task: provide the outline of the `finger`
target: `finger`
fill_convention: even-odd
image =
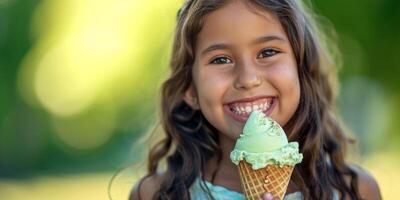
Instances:
[[[280,200],[280,198],[278,197],[272,197],[274,196],[270,193],[264,193],[262,196],[263,200]]]
[[[273,200],[273,197],[271,193],[264,193],[262,196],[263,200]]]

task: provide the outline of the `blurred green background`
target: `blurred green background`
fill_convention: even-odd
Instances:
[[[140,172],[144,149],[148,148],[141,138],[153,122],[158,98],[157,90],[168,71],[169,54],[176,12],[183,0],[160,0],[154,1],[128,0],[0,0],[0,199],[108,199],[108,190],[113,199],[126,199],[130,188]],[[340,97],[338,103],[345,122],[358,139],[359,156],[354,156],[353,162],[361,164],[377,178],[385,199],[397,199],[400,195],[399,187],[400,171],[400,135],[397,131],[400,127],[400,82],[398,78],[400,71],[400,0],[352,0],[313,1],[314,9],[326,18],[337,31],[339,48],[343,59],[343,66],[340,72]],[[125,169],[117,175],[109,191],[107,185],[120,167]]]

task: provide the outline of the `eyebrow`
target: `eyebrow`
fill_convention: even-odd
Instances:
[[[275,35],[271,35],[269,36],[263,36],[259,38],[256,39],[253,43],[253,44],[257,44],[266,42],[274,40],[277,40],[283,42],[287,41],[283,38]]]
[[[268,35],[270,36],[263,36],[258,38],[251,43],[253,44],[257,44],[266,42],[274,40],[279,40],[277,41],[285,42],[286,40],[278,36],[272,35]],[[201,52],[201,55],[203,55],[209,52],[216,50],[222,50],[230,48],[230,45],[222,43],[218,43],[220,44],[214,44],[208,47]]]

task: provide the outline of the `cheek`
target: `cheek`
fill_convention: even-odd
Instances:
[[[281,62],[280,64],[275,66],[269,70],[269,76],[267,75],[269,81],[278,93],[280,101],[279,108],[279,115],[278,119],[282,126],[291,118],[297,109],[300,99],[300,84],[296,65],[292,62]]]
[[[290,67],[283,69],[282,73],[285,78],[285,80],[284,80],[286,84],[282,83],[282,84],[284,95],[288,96],[288,100],[289,100],[291,104],[297,108],[298,103],[300,98],[300,85],[297,70],[295,67]]]
[[[212,124],[215,128],[221,132],[230,132],[223,128],[227,126],[223,118],[223,106],[222,108],[224,95],[226,92],[227,82],[223,75],[219,74],[214,71],[208,71],[204,70],[202,71],[196,71],[193,76],[196,87],[199,103],[200,109],[207,121]]]
[[[284,71],[286,79],[285,92],[286,90],[288,94],[291,94],[292,98],[294,98],[293,100],[297,99],[297,101],[299,100],[300,96],[300,84],[297,71],[296,69],[287,69]]]
[[[285,61],[287,62],[281,62],[277,63],[268,70],[267,69],[266,75],[275,88],[279,90],[279,92],[284,93],[290,93],[294,95],[299,95],[300,86],[299,81],[297,68],[296,64],[290,61]]]
[[[229,86],[229,75],[228,77],[226,73],[221,72],[217,70],[209,69],[205,69],[201,70],[197,70],[194,75],[193,77],[195,78],[195,83],[197,87],[199,98],[205,100],[207,103],[207,101],[211,101],[215,99],[221,99]]]

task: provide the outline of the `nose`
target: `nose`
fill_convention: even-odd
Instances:
[[[236,68],[236,79],[234,85],[235,88],[238,89],[243,90],[243,89],[247,90],[258,86],[262,84],[262,78],[260,73],[257,69],[257,67],[255,63],[248,62],[246,63],[242,63],[237,65]]]

